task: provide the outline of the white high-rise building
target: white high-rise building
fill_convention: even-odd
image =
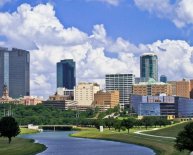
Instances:
[[[132,94],[132,86],[135,82],[135,78],[134,74],[107,74],[105,78],[106,86],[106,90],[109,91],[115,90],[119,90],[120,95],[119,96],[119,103],[121,108],[128,107],[129,107],[130,101],[130,94]]]
[[[74,100],[77,101],[78,105],[81,106],[91,106],[92,102],[93,104],[94,98],[94,94],[98,92],[100,90],[100,86],[96,83],[79,83],[75,88],[75,93]]]

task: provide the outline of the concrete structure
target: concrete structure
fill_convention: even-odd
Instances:
[[[68,89],[73,89],[76,84],[76,67],[75,62],[71,59],[67,59],[65,60],[61,60],[61,61],[57,63],[57,88],[60,87],[64,87]]]
[[[133,87],[133,94],[135,94],[145,96],[150,95],[155,96],[159,95],[163,93],[169,96],[173,95],[172,94],[172,86],[169,84],[161,82],[157,82],[153,79],[149,79],[149,81],[147,82],[141,82],[138,84],[134,84]]]
[[[125,107],[129,107],[130,101],[130,96],[132,93],[132,86],[135,82],[135,78],[134,74],[107,74],[105,78],[106,85],[106,89],[107,91],[118,90],[120,94],[119,95],[119,103],[121,108],[123,109]]]
[[[70,96],[69,97],[70,100],[74,100],[74,89],[67,89],[63,87],[59,87],[59,89],[58,87],[56,92],[57,94],[62,96],[62,95],[66,96]]]
[[[183,79],[182,81],[177,81],[176,84],[176,96],[178,96],[183,97],[190,98],[190,81],[188,80]]]
[[[80,106],[89,106],[87,107],[91,106],[94,100],[94,94],[98,92],[100,90],[100,86],[96,83],[79,83],[75,88],[74,90],[75,92],[74,100],[77,101],[79,107]]]
[[[160,82],[162,82],[166,83],[167,81],[167,76],[163,75],[161,75],[160,78]]]
[[[141,79],[145,79],[145,81],[147,81],[151,78],[152,78],[157,81],[158,81],[158,58],[156,54],[154,53],[144,53],[140,58],[140,75]]]
[[[100,111],[105,111],[110,108],[113,108],[119,104],[119,91],[115,90],[116,91],[99,91],[95,94],[94,95],[94,99],[93,106],[95,107],[99,107]]]
[[[22,96],[29,96],[30,94],[30,79],[29,81],[30,75],[30,55],[28,51],[23,50],[14,48],[11,50],[10,50],[7,48],[0,48],[0,95],[2,95],[3,91],[3,85],[7,85],[9,91],[9,95],[14,98],[18,98]]]
[[[67,109],[66,108],[65,104],[65,100],[46,100],[48,101],[43,101],[42,104],[46,107],[53,108],[57,108],[63,110]]]

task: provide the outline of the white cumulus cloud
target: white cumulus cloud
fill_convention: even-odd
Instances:
[[[157,14],[158,16],[162,18],[166,18],[172,21],[177,27],[181,28],[186,26],[190,24],[192,25],[193,23],[193,0],[175,0],[172,4],[171,0],[134,0],[136,6],[143,10],[147,11],[153,14]]]

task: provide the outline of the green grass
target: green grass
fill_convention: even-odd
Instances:
[[[40,152],[41,152],[47,148],[44,145],[40,144],[34,143],[34,141],[30,139],[17,138],[13,138],[11,144],[8,144],[8,139],[6,138],[2,138],[1,136],[0,141],[0,155],[34,155]]]
[[[100,133],[98,130],[94,129],[85,129],[82,131],[74,134],[70,136],[77,137],[88,138],[99,139],[110,140],[114,141],[118,141],[127,143],[131,143],[148,147],[152,149],[156,152],[157,155],[189,155],[189,153],[187,151],[181,152],[178,151],[173,147],[175,143],[174,140],[170,139],[159,138],[146,136],[134,134],[133,132],[137,130],[135,129],[131,130],[131,133],[129,134],[126,133],[126,131],[122,132],[117,132],[114,130],[105,130],[104,132]]]
[[[17,138],[12,138],[12,141],[9,145],[8,142],[8,138],[6,138],[0,137],[0,155],[34,155],[45,150],[46,149],[45,145],[36,143],[34,143],[34,140],[30,139],[26,139],[15,137]],[[39,131],[35,130],[31,130],[26,128],[20,128],[21,132],[20,134],[29,134],[36,133]]]
[[[190,122],[184,122],[182,123],[174,124],[174,125],[163,128],[157,130],[144,132],[145,133],[153,135],[161,136],[176,137],[179,132],[183,130],[184,126],[188,124]]]
[[[34,130],[26,128],[20,128],[20,134],[32,134],[40,132],[38,130]]]

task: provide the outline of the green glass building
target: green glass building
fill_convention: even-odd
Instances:
[[[154,53],[144,53],[140,58],[140,73],[141,81],[147,82],[145,81],[147,81],[151,78],[152,78],[157,81],[158,81],[158,58],[156,54]]]

